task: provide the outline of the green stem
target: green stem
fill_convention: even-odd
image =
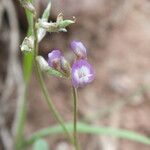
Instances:
[[[17,132],[16,130],[15,140],[15,144],[14,146],[15,150],[20,150],[22,146],[24,138],[23,136],[24,130],[25,121],[26,117],[27,107],[27,103],[26,99],[27,89],[25,89],[24,93],[24,97],[21,99],[18,110],[17,114],[18,116],[16,124],[16,128]]]
[[[35,68],[37,72],[38,82],[39,80],[40,87],[44,96],[50,110],[51,111],[52,111],[54,117],[60,124],[65,132],[67,136],[71,141],[72,143],[73,141],[73,140],[70,134],[64,124],[64,122],[60,115],[59,114],[52,101],[49,95],[45,84],[43,79],[41,71],[38,64],[36,60],[36,56],[38,55],[38,39],[37,35],[36,22],[36,18],[34,18],[34,27],[33,25],[34,30],[33,28],[34,34],[34,58]]]
[[[18,105],[19,107],[17,111],[18,111],[17,114],[18,116],[16,122],[16,130],[14,144],[14,149],[16,150],[20,150],[22,146],[24,138],[23,135],[24,137],[23,133],[24,135],[24,129],[26,117],[27,111],[27,97],[28,83],[31,75],[32,67],[32,54],[28,55],[24,55],[23,58],[23,67],[24,83],[24,95],[21,100],[20,98],[20,103]],[[24,10],[26,11],[26,14],[28,22],[28,31],[27,36],[32,35],[33,23],[33,17],[32,12],[31,14],[28,10]],[[28,64],[27,62],[28,59]],[[33,0],[29,0],[31,1]]]
[[[77,98],[78,100],[77,95],[77,90],[73,85],[72,87],[73,99],[74,107],[74,111],[73,109],[74,115],[73,114],[74,118],[74,123],[73,121],[74,129],[73,134],[74,140],[74,144],[76,148],[76,150],[80,150],[78,143],[77,132]]]

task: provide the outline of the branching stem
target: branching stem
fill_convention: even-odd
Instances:
[[[73,144],[73,140],[72,137],[68,131],[64,124],[64,122],[62,118],[59,114],[52,101],[50,97],[45,84],[42,76],[42,73],[36,60],[36,56],[38,55],[38,38],[37,34],[36,21],[36,17],[34,17],[34,27],[33,25],[34,30],[33,28],[34,34],[34,59],[35,67],[37,75],[38,81],[40,85],[40,87],[47,103],[49,108],[53,115],[56,121],[58,121],[60,125],[61,125],[67,136],[71,141]]]

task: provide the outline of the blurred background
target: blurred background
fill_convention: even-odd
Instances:
[[[88,58],[95,68],[96,76],[95,81],[91,84],[84,88],[79,89],[79,99],[78,106],[79,120],[86,121],[91,124],[99,126],[109,126],[117,128],[128,129],[145,135],[150,137],[150,47],[150,0],[59,0],[52,0],[52,7],[50,20],[54,21],[60,12],[64,13],[64,18],[69,19],[75,16],[77,20],[75,24],[69,27],[67,33],[60,33],[48,34],[41,43],[39,48],[40,54],[47,58],[47,54],[53,49],[59,49],[63,51],[65,56],[70,61],[73,57],[69,45],[72,40],[76,39],[82,41],[86,46],[88,50]],[[4,149],[5,142],[11,142],[10,133],[15,117],[17,101],[21,96],[23,79],[22,74],[22,56],[19,47],[27,32],[27,22],[24,10],[20,5],[18,0],[0,0],[0,149]],[[28,105],[28,110],[25,134],[27,135],[42,128],[56,123],[51,115],[40,91],[39,85],[36,80],[34,70],[29,84]],[[148,146],[134,142],[112,138],[107,136],[80,135],[80,142],[84,150],[150,150]],[[56,106],[66,121],[72,121],[72,102],[70,92],[70,85],[65,80],[61,80],[55,77],[45,76],[45,80],[49,91]],[[67,140],[62,136],[52,136],[46,139],[50,144],[53,150],[71,150],[70,146]],[[41,15],[49,0],[36,0],[35,5],[39,15]]]

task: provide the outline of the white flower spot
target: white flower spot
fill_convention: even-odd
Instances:
[[[89,68],[85,67],[87,66],[82,66],[82,67],[76,70],[74,74],[74,76],[79,83],[84,83],[88,82],[89,78],[90,71]]]

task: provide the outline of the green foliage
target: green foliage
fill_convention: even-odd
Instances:
[[[119,129],[108,127],[100,127],[83,123],[78,123],[77,128],[78,133],[92,134],[95,135],[105,135],[113,137],[125,139],[130,140],[136,142],[142,143],[148,145],[150,145],[150,138],[149,138],[145,136],[132,131],[127,130]],[[26,141],[26,145],[30,145],[31,144],[37,139],[47,136],[51,135],[60,134],[64,133],[64,131],[60,125],[54,125],[56,126],[49,127],[41,130],[35,133]],[[73,131],[73,124],[71,123],[66,123],[65,125],[68,131],[72,133]]]
[[[22,6],[27,10],[33,14],[35,14],[35,9],[32,3],[32,0],[19,0]]]
[[[33,150],[50,150],[49,147],[48,143],[44,140],[43,139],[39,139],[35,141],[33,145]]]
[[[23,72],[25,88],[24,91],[24,98],[23,96],[21,100],[20,98],[20,104],[21,104],[19,109],[18,116],[17,120],[15,121],[17,122],[16,125],[16,136],[14,142],[15,140],[14,149],[16,150],[20,150],[22,146],[23,140],[24,129],[26,117],[27,107],[27,90],[28,82],[29,82],[32,70],[33,58],[33,53],[31,52],[32,53],[27,53],[23,55]],[[28,10],[26,10],[26,14],[28,22],[29,27],[28,30],[28,36],[31,36],[33,31],[32,32],[33,20],[33,14]],[[32,2],[32,0],[29,1]]]
[[[51,7],[51,2],[49,2],[49,3],[44,11],[42,16],[41,21],[47,22],[50,15]],[[46,34],[46,30],[42,28],[39,28],[38,31],[38,41],[40,42]]]
[[[48,19],[50,15],[51,6],[51,2],[50,1],[43,13],[42,18],[43,19],[45,19],[45,21],[48,21]]]
[[[76,22],[72,21],[73,20],[62,20],[64,21],[60,21],[58,24],[60,29],[63,28],[64,28]]]
[[[24,79],[26,83],[26,85],[29,80],[32,72],[33,60],[33,52],[30,53],[28,53],[24,54],[23,59],[23,67]],[[33,29],[32,31],[33,23],[33,14],[30,12],[26,10],[26,14],[28,23],[28,28],[29,26],[27,35],[29,36],[33,35]]]
[[[64,77],[65,79],[65,75],[62,73],[50,67],[49,67],[47,71],[46,70],[47,74],[52,75],[58,77],[62,77],[60,78]]]

